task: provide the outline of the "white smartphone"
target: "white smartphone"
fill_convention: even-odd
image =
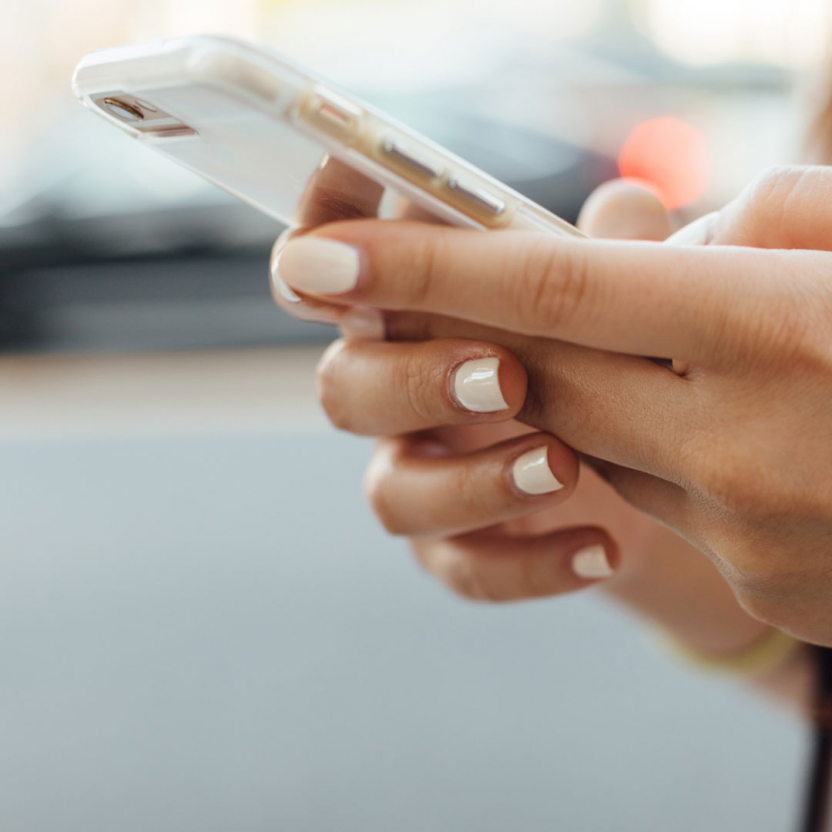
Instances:
[[[401,216],[405,204],[452,225],[485,229],[524,229],[570,236],[583,236],[575,227],[440,146],[311,73],[273,50],[225,37],[193,36],[104,49],[84,56],[73,76],[74,93],[89,109],[134,138],[287,225],[304,224],[301,207],[316,187],[321,187],[321,173],[332,159],[338,160],[340,175],[330,176],[324,186],[325,197],[349,216],[355,203],[362,207],[354,215],[372,215],[384,218]],[[343,176],[344,166],[356,175]]]

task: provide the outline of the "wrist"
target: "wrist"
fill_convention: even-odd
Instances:
[[[710,653],[694,649],[671,634],[664,632],[662,640],[676,656],[692,667],[709,672],[755,679],[762,679],[774,673],[783,666],[803,647],[803,643],[791,636],[773,627],[767,627],[765,632],[754,641],[741,649],[732,652]]]

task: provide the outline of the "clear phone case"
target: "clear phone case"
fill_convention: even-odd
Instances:
[[[582,236],[574,227],[429,140],[302,69],[278,53],[235,40],[202,36],[166,40],[102,50],[86,56],[77,67],[72,85],[77,96],[91,110],[145,144],[284,223],[299,227],[349,217],[428,218],[471,228],[523,228],[569,236]]]

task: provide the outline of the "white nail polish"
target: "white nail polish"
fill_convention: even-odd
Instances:
[[[386,340],[386,328],[383,315],[379,310],[366,307],[353,307],[339,319],[339,328],[344,337],[368,340]]]
[[[548,447],[542,447],[526,453],[516,460],[512,469],[512,473],[515,484],[522,491],[530,495],[542,495],[557,491],[565,487],[557,479],[552,472],[548,460]]]
[[[597,580],[610,578],[615,574],[610,564],[604,546],[596,545],[578,552],[574,557],[572,563],[573,570],[579,577],[590,580]]]
[[[279,277],[293,288],[305,292],[336,295],[352,290],[357,282],[360,269],[360,259],[358,250],[351,246],[331,240],[307,237],[302,237],[288,242],[276,262],[276,270]]]
[[[481,413],[502,411],[509,408],[503,397],[499,382],[499,372],[500,360],[496,358],[488,358],[469,361],[459,367],[454,377],[453,384],[455,396],[460,405],[469,411]]]
[[[704,216],[684,227],[666,239],[665,243],[670,245],[687,246],[705,245],[709,242],[713,234],[713,230],[719,212],[713,212]]]
[[[279,260],[285,246],[296,234],[295,229],[286,228],[279,236],[273,248],[270,263],[270,274],[273,285],[278,294],[286,301],[292,303],[299,303],[302,299],[295,293],[291,289],[280,277],[279,272]]]
[[[293,303],[300,303],[302,299],[282,280],[278,272],[274,271],[271,276],[273,284],[276,290],[281,297],[288,302]]]

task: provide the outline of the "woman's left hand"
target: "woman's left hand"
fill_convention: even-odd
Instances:
[[[280,275],[294,290],[335,303],[383,309],[390,340],[420,341],[435,338],[476,338],[504,346],[523,362],[529,377],[529,394],[518,419],[553,434],[587,456],[627,501],[678,531],[711,556],[749,612],[806,640],[832,644],[832,281],[832,209],[826,196],[832,189],[832,170],[813,168],[770,173],[722,212],[686,231],[692,246],[566,240],[516,232],[484,233],[413,223],[365,220],[327,225],[285,245],[280,260]],[[644,356],[673,358],[674,370]]]

